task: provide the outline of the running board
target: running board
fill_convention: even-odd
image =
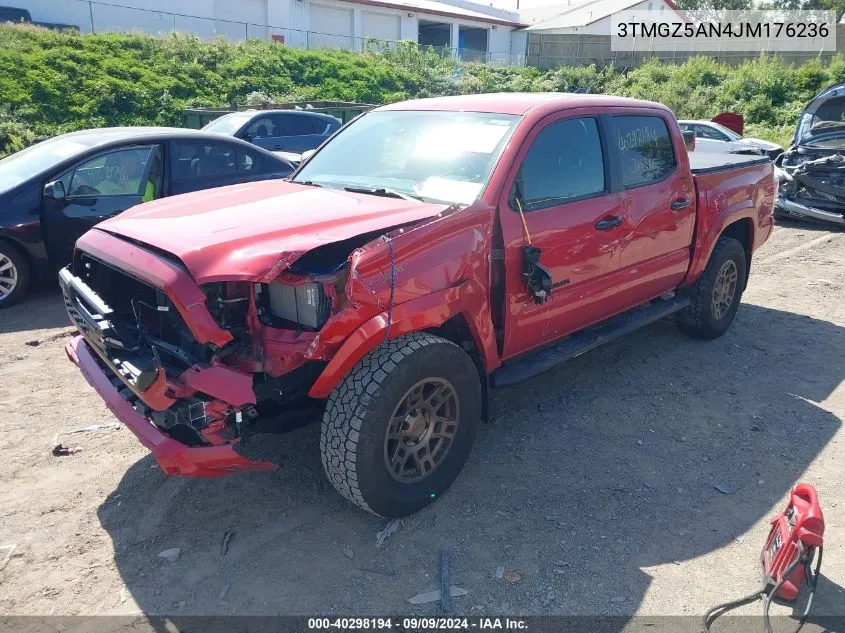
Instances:
[[[597,325],[571,335],[559,342],[536,352],[531,352],[520,358],[508,362],[494,372],[491,377],[493,386],[498,387],[514,384],[535,376],[598,347],[681,310],[690,304],[689,298],[673,296],[667,299],[658,299],[642,307],[636,308]]]

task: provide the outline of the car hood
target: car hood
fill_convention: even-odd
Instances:
[[[809,131],[821,122],[827,121],[834,124],[842,121],[841,115],[845,110],[845,82],[840,82],[824,89],[810,101],[799,116],[792,144],[796,146],[802,143],[806,143],[812,136]],[[845,136],[845,127],[843,127],[843,136]]]
[[[742,141],[749,144],[756,146],[768,151],[771,150],[782,149],[782,147],[776,143],[762,139],[760,139],[749,137],[743,137]]]
[[[219,188],[167,198],[137,206],[98,225],[97,229],[170,253],[181,261],[199,284],[227,280],[247,280],[262,281],[271,279],[305,253],[322,245],[435,217],[448,206],[296,184],[284,181],[265,181]]]

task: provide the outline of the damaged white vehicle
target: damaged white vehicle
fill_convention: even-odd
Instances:
[[[800,116],[791,146],[776,162],[775,174],[779,181],[779,194],[775,207],[775,217],[790,217],[820,221],[845,227],[845,82],[828,87],[821,92],[809,103]]]

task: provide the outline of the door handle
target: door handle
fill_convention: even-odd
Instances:
[[[606,231],[621,225],[622,223],[622,218],[619,216],[611,216],[598,221],[595,225],[596,230]]]
[[[680,210],[689,207],[691,203],[690,199],[681,199],[671,202],[671,209],[674,211]]]

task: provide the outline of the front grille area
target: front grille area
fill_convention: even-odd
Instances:
[[[90,289],[101,302],[111,310],[108,320],[113,330],[111,337],[119,343],[118,347],[132,348],[152,346],[162,365],[181,372],[193,364],[207,360],[208,352],[203,346],[197,343],[178,311],[164,292],[131,276],[82,251],[77,251],[73,266],[73,274]],[[66,300],[69,314],[92,343],[97,344],[99,333],[86,330],[74,313],[77,309]]]

